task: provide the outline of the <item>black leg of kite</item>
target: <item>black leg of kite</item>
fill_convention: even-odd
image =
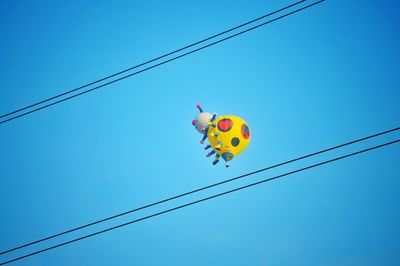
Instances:
[[[218,154],[216,154],[215,158],[212,164],[215,165],[219,162],[220,155]]]
[[[206,157],[210,157],[211,155],[215,154],[215,151],[213,150],[207,154]]]

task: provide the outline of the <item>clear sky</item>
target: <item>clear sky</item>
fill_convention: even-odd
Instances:
[[[92,93],[0,126],[0,210],[0,251],[98,219],[324,148],[398,126],[400,121],[400,22],[398,1],[337,1],[329,0],[320,5],[239,37]],[[400,265],[400,218],[398,205],[400,200],[400,145],[395,145],[281,179],[133,225],[20,261],[18,265]],[[4,113],[86,83],[165,53],[287,5],[290,1],[24,1],[2,0],[0,4],[0,113]],[[197,102],[207,111],[242,116],[251,126],[252,140],[248,148],[233,161],[229,170],[222,165],[213,166],[199,142],[202,136],[192,128],[191,121],[197,114]],[[87,233],[245,184],[399,137],[399,132],[387,136],[256,176],[129,216],[82,232]],[[17,252],[0,258],[2,262],[24,252]]]

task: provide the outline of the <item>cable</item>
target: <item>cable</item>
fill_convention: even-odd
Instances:
[[[311,7],[325,1],[326,0],[321,0],[290,12],[283,15],[247,29],[242,31],[219,40],[190,51],[178,56],[172,58],[135,72],[105,83],[95,87],[73,95],[43,106],[34,109],[1,121],[0,120],[0,125],[5,123],[38,111],[52,106],[74,98],[79,96],[109,85],[141,73],[160,66],[204,49],[210,47],[227,40],[243,34],[276,21]],[[9,115],[14,114],[20,111],[28,109],[29,107],[25,107],[18,110],[2,116],[5,117]],[[50,101],[49,97],[49,100],[45,100],[39,103],[33,104],[30,108],[36,106],[42,103]],[[53,97],[50,99],[54,99],[69,93],[68,92],[61,95]],[[283,10],[290,7],[288,6],[279,10]],[[113,77],[118,74],[108,76]],[[90,85],[80,87],[79,88],[83,88]],[[71,90],[76,92],[77,89]],[[273,14],[279,11],[274,11]],[[156,59],[147,62],[152,62]],[[139,65],[141,66],[145,64],[145,63]],[[120,74],[125,72],[123,70]],[[94,84],[98,82],[96,82],[89,84]],[[101,80],[109,79],[105,78]],[[163,58],[163,56],[159,58]],[[137,67],[133,67],[132,69]]]
[[[257,21],[275,14],[304,2],[308,0],[301,0],[285,7],[267,14],[234,27],[219,33],[193,43],[173,51],[144,62],[140,64],[133,66],[118,72],[99,79],[76,88],[51,97],[32,104],[8,113],[1,115],[0,118],[3,118],[36,106],[47,102],[66,95],[84,88],[106,80],[119,75],[148,64],[158,60],[174,54],[192,47],[225,34],[253,23]]]
[[[357,139],[338,145],[289,160],[281,163],[270,166],[245,174],[229,179],[209,185],[187,192],[171,197],[137,208],[104,218],[87,224],[64,231],[50,236],[39,239],[29,243],[25,244],[0,252],[0,256],[1,255],[27,247],[42,242],[76,231],[110,220],[136,212],[170,201],[192,194],[205,190],[246,177],[252,175],[275,168],[288,164],[311,157],[337,149],[373,138],[390,133],[396,131],[400,129],[400,127],[396,127],[388,130],[377,133],[364,137]]]
[[[42,253],[47,251],[67,245],[81,240],[101,234],[110,231],[132,224],[155,217],[193,205],[215,198],[238,191],[258,185],[264,183],[283,177],[307,170],[353,156],[370,151],[386,146],[394,144],[400,141],[399,139],[393,141],[378,145],[365,149],[361,150],[338,157],[318,163],[302,168],[279,175],[246,185],[220,193],[185,204],[159,212],[115,226],[93,233],[77,238],[43,249],[10,260],[2,263],[0,265],[5,265],[9,263]]]

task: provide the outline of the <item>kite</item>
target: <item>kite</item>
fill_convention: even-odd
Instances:
[[[199,104],[196,106],[200,112],[192,122],[193,125],[199,133],[203,134],[203,138],[200,142],[202,145],[207,138],[209,143],[205,148],[206,150],[212,148],[212,150],[205,157],[209,157],[215,154],[215,158],[212,165],[216,165],[221,157],[226,161],[226,167],[229,167],[229,162],[239,154],[245,150],[250,141],[250,130],[246,121],[239,117],[231,115],[226,115],[217,117],[216,113],[213,114],[203,111]]]

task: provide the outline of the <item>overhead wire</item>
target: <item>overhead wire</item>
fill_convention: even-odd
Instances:
[[[328,148],[321,150],[305,155],[292,159],[251,172],[228,179],[193,190],[171,197],[136,208],[117,214],[88,223],[84,225],[80,226],[58,233],[21,245],[4,251],[0,252],[0,256],[1,255],[15,251],[24,248],[61,236],[98,224],[120,217],[130,214],[164,203],[180,198],[202,191],[228,183],[253,175],[276,168],[282,166],[312,157],[347,146],[374,138],[394,132],[400,130],[400,127],[396,127],[391,129],[383,131],[347,142]]]
[[[177,53],[187,49],[215,38],[230,32],[248,25],[265,18],[273,15],[280,12],[307,1],[308,0],[302,0],[292,4],[254,19],[239,25],[216,34],[209,37],[205,38],[183,47],[167,53],[144,62],[139,64],[109,75],[78,87],[48,98],[26,106],[8,113],[0,115],[0,119],[36,106],[58,98],[79,90],[106,80],[124,73],[151,63],[161,59]]]
[[[280,178],[304,171],[337,161],[363,153],[364,153],[400,142],[400,139],[396,139],[396,140],[377,145],[361,150],[331,159],[327,160],[317,163],[282,174],[278,175],[245,185],[220,193],[197,200],[162,211],[137,219],[102,230],[89,234],[55,245],[21,256],[15,258],[4,262],[0,263],[0,265],[4,265],[45,252],[79,241],[98,235],[123,227],[158,216],[184,208],[193,205],[203,202],[242,190],[274,180]]]
[[[135,72],[110,81],[67,97],[56,101],[33,109],[0,121],[0,125],[11,121],[50,107],[99,89],[125,79],[176,60],[212,46],[261,27],[309,8],[325,1],[326,0],[321,0],[305,6],[257,25],[244,30],[208,44],[156,64]],[[176,53],[198,44],[222,35],[224,33],[220,33],[175,51],[156,58],[109,76],[69,91],[33,104],[1,116],[3,118],[4,118],[39,105],[61,97],[89,86],[116,76],[139,67]],[[276,13],[280,12],[308,0],[304,0],[295,3],[248,22],[223,32],[226,33],[249,24]]]
[[[105,218],[71,229],[25,244],[5,251],[0,252],[0,255],[4,254],[26,247],[69,233],[91,226],[110,220],[129,214],[152,207],[166,202],[186,196],[195,193],[230,182],[252,175],[275,168],[288,164],[311,157],[337,149],[353,144],[383,135],[396,131],[400,129],[400,127],[396,127],[385,131],[380,132],[364,137],[357,139],[335,146],[299,157],[277,164],[270,166],[242,175],[229,179],[187,192],[168,198],[159,201],[137,208],[130,210]]]

